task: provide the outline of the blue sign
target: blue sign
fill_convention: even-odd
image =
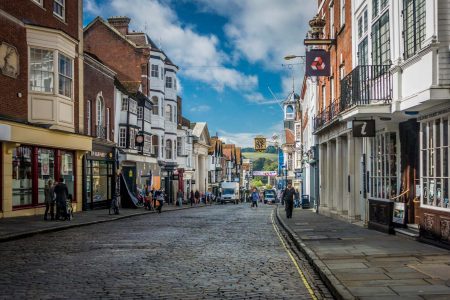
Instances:
[[[282,169],[284,162],[284,155],[282,150],[281,152],[279,148],[278,153],[278,175],[281,176],[282,174]]]

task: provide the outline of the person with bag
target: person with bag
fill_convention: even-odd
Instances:
[[[57,210],[56,211],[56,220],[58,220],[62,218],[65,220],[67,219],[67,213],[66,202],[69,195],[69,192],[67,186],[64,182],[64,178],[61,177],[58,184],[54,187],[54,191],[56,199]]]
[[[288,180],[288,184],[286,188],[283,193],[283,199],[285,203],[286,217],[288,218],[292,218],[292,215],[294,203],[295,194],[296,194],[295,190],[292,186],[292,182]]]
[[[52,180],[48,180],[48,184],[44,187],[45,203],[46,207],[44,216],[44,220],[48,220],[48,214],[50,211],[50,215],[52,222],[55,218],[54,213],[55,202],[54,187]]]

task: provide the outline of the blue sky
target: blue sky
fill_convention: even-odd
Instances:
[[[175,64],[179,66],[180,95],[183,99],[183,115],[193,122],[207,122],[211,135],[219,134],[225,141],[243,146],[252,146],[254,136],[262,134],[268,137],[282,129],[282,111],[269,91],[269,86],[278,99],[284,99],[292,89],[292,73],[295,80],[297,94],[303,74],[303,68],[299,63],[286,68],[283,58],[286,54],[304,55],[303,39],[306,33],[308,21],[314,16],[317,5],[316,0],[84,0],[84,21],[85,25],[98,15],[106,19],[110,16],[125,15],[132,19],[130,26],[132,30],[147,32],[154,41],[158,43]]]

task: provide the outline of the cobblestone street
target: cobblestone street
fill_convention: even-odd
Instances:
[[[247,204],[237,206],[233,205],[215,206],[191,210],[185,210],[142,216],[36,236],[16,241],[1,243],[2,271],[0,275],[1,299],[31,299],[66,298],[76,299],[99,298],[159,298],[172,299],[177,298],[190,299],[213,298],[261,298],[280,299],[284,298],[309,299],[309,294],[275,232],[271,220],[272,206],[263,206],[252,210]]]

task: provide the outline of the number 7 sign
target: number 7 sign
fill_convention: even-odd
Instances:
[[[353,123],[352,127],[353,137],[374,137],[375,135],[375,120],[354,120]]]

